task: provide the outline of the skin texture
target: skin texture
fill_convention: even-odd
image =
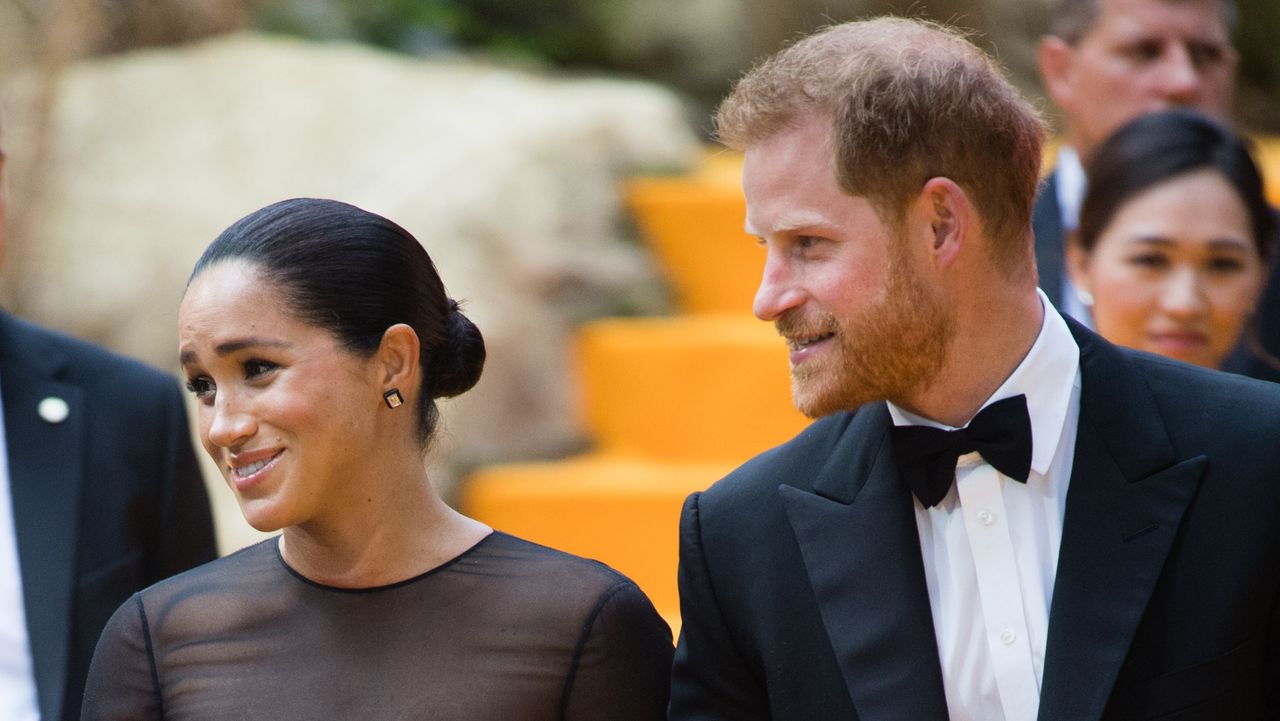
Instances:
[[[928,384],[945,361],[953,324],[939,296],[921,281],[902,234],[882,221],[870,201],[842,192],[832,172],[814,173],[811,168],[826,167],[828,123],[815,122],[778,134],[746,149],[744,172],[748,232],[759,237],[767,255],[763,279],[752,306],[756,317],[773,322],[789,344],[794,404],[805,414],[816,418],[878,399],[908,397],[913,390]]]
[[[207,268],[191,282],[179,312],[180,360],[198,404],[198,436],[234,493],[248,522],[260,531],[283,529],[282,553],[294,569],[318,582],[350,587],[380,585],[412,577],[460,554],[489,532],[487,528],[450,510],[439,498],[427,479],[416,434],[416,406],[420,379],[417,336],[408,326],[396,325],[386,330],[380,348],[367,358],[351,353],[327,330],[298,321],[283,297],[249,263],[230,259]],[[399,388],[407,402],[395,410],[386,407],[381,396],[389,388]]]
[[[1257,249],[1245,207],[1228,182],[1214,170],[1204,169],[1172,178],[1150,188],[1121,206],[1099,237],[1090,254],[1073,243],[1069,248],[1069,264],[1074,282],[1094,296],[1093,314],[1097,330],[1110,341],[1208,367],[1217,367],[1235,345],[1260,295],[1265,269]]]
[[[1066,138],[1086,162],[1100,143],[1123,123],[1141,114],[1176,107],[1187,107],[1224,120],[1230,111],[1237,61],[1219,3],[1211,0],[1196,2],[1160,0],[1098,0],[1099,14],[1093,25],[1074,45],[1055,37],[1044,37],[1039,48],[1039,66],[1046,90],[1067,118]]]

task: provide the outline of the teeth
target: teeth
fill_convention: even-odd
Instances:
[[[814,343],[825,339],[831,337],[832,333],[825,333],[817,335],[800,338],[793,338],[789,339],[788,344],[792,350],[800,350]]]
[[[233,467],[233,471],[237,476],[242,478],[250,476],[259,471],[265,467],[276,458],[278,453],[267,459],[244,466],[238,467]]]

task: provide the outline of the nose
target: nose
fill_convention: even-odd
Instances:
[[[767,252],[765,264],[760,285],[754,297],[752,311],[758,319],[773,322],[790,310],[803,304],[803,293],[794,281],[794,275],[786,260],[777,249],[770,247]]]
[[[1194,103],[1200,92],[1202,84],[1201,72],[1196,66],[1189,50],[1184,44],[1175,43],[1162,59],[1159,68],[1158,88],[1161,96],[1169,102],[1178,105],[1189,105]]]
[[[1170,316],[1183,319],[1189,319],[1200,315],[1206,311],[1207,306],[1200,276],[1193,269],[1179,269],[1168,277],[1161,291],[1160,301],[1162,310]]]
[[[221,448],[232,449],[239,447],[256,433],[256,420],[252,415],[243,411],[229,394],[219,392],[211,408],[204,409],[211,414],[207,432],[208,443]]]

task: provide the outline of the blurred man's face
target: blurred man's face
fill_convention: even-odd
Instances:
[[[1046,38],[1041,45],[1040,65],[1046,88],[1067,117],[1067,138],[1086,161],[1107,136],[1125,122],[1141,114],[1177,106],[1195,109],[1220,119],[1226,119],[1230,110],[1237,57],[1231,46],[1220,0],[1098,0],[1098,16],[1091,28],[1073,45],[1057,38]]]

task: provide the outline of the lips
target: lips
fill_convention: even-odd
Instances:
[[[1202,348],[1208,344],[1208,336],[1203,333],[1192,331],[1170,331],[1150,334],[1150,338],[1158,347],[1172,350],[1192,350]]]
[[[828,331],[810,335],[795,337],[787,337],[786,340],[788,346],[793,352],[802,350],[810,346],[825,340],[834,336],[834,333]]]
[[[228,465],[232,480],[238,490],[243,491],[257,484],[265,475],[268,470],[273,467],[283,452],[283,449],[271,451],[261,451],[237,454],[231,459]]]

